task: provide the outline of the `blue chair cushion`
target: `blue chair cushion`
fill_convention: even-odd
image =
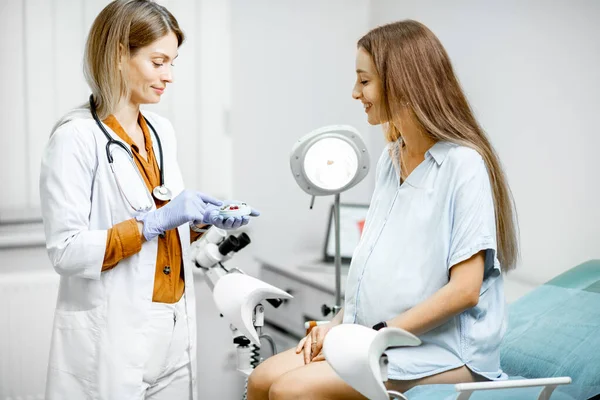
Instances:
[[[511,305],[509,309],[509,326],[501,348],[501,364],[503,369],[509,376],[516,375],[532,378],[571,376],[573,383],[561,389],[569,393],[576,399],[586,399],[600,394],[600,260],[593,260],[572,269],[534,290]]]

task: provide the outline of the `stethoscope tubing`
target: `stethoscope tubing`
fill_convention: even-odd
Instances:
[[[133,155],[130,149],[123,143],[114,139],[107,131],[97,115],[95,103],[93,99],[93,93],[89,99],[91,113],[96,123],[108,139],[106,146],[106,152],[109,163],[112,167],[113,158],[110,152],[110,145],[116,144],[126,151],[133,161]],[[159,155],[159,164],[160,186],[164,186],[164,167],[162,143],[153,125],[144,117],[143,117],[147,125],[149,126],[153,133],[158,145]]]

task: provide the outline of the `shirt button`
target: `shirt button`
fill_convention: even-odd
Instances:
[[[169,275],[171,271],[170,266],[166,266],[163,268],[163,272],[165,275]]]

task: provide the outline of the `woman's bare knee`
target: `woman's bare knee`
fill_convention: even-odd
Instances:
[[[304,391],[307,385],[299,381],[291,374],[288,374],[281,376],[272,384],[268,393],[268,400],[294,400],[299,399],[306,394]]]
[[[249,378],[248,385],[248,400],[265,400],[269,398],[269,391],[274,382],[284,374],[289,371],[303,365],[303,361],[295,353],[293,349],[290,351],[286,351],[270,358],[261,363],[252,373]]]
[[[341,399],[348,400],[366,400],[366,398],[343,381],[337,375],[326,361],[321,361],[308,364],[302,367],[291,371],[283,375],[274,382],[269,392],[269,400],[282,400],[316,399],[333,400]]]
[[[264,362],[257,367],[250,375],[248,381],[248,400],[265,400],[269,398],[269,391],[272,384],[280,375],[271,363]]]
[[[261,400],[268,399],[268,394],[270,386],[268,375],[261,370],[259,365],[252,373],[249,377],[248,380],[247,390],[248,394],[248,399],[253,400]]]

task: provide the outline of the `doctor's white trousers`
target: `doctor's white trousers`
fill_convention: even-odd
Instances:
[[[157,303],[153,302],[151,306],[148,338],[147,359],[145,363],[142,392],[139,396],[139,400],[169,400],[178,399],[185,400],[192,399],[191,368],[188,346],[188,339],[187,316],[185,310],[185,294],[176,304]]]

